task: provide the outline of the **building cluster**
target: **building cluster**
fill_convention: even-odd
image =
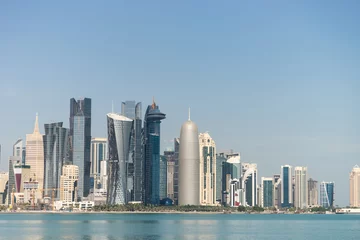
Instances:
[[[256,163],[242,162],[240,153],[228,152],[217,152],[215,142],[208,132],[199,133],[197,125],[189,118],[181,127],[179,138],[174,138],[174,147],[161,153],[160,149],[161,122],[166,116],[155,102],[147,106],[144,117],[142,115],[142,104],[131,101],[122,102],[121,113],[112,112],[107,114],[107,136],[103,138],[91,136],[91,99],[85,98],[80,100],[70,99],[69,128],[65,128],[62,122],[44,124],[44,134],[41,135],[37,115],[33,132],[26,135],[26,140],[19,139],[13,146],[13,155],[9,157],[9,172],[0,173],[0,203],[12,206],[17,204],[48,205],[58,209],[78,206],[81,210],[98,204],[120,204],[139,203],[155,205],[206,205],[210,206],[223,205],[234,207],[241,206],[257,206],[282,209],[294,207],[298,209],[321,206],[327,208],[334,207],[334,182],[318,182],[308,176],[308,167],[284,165],[280,169],[280,173],[269,177],[258,177],[258,167]],[[360,168],[356,165],[350,174],[350,206],[360,208]]]

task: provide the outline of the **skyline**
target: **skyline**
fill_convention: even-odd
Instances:
[[[360,112],[356,103],[360,101],[357,91],[360,87],[360,49],[358,43],[360,39],[360,31],[355,24],[360,21],[357,11],[359,3],[338,4],[329,1],[324,4],[307,1],[300,3],[263,3],[264,8],[259,8],[258,4],[230,2],[222,5],[212,2],[206,4],[189,2],[153,4],[121,3],[112,2],[112,6],[78,1],[70,5],[42,2],[28,4],[2,3],[0,16],[0,31],[0,53],[0,100],[2,108],[2,117],[0,127],[0,143],[2,147],[1,170],[7,171],[7,162],[16,140],[32,132],[35,113],[39,111],[40,131],[44,134],[44,123],[64,122],[64,127],[69,128],[68,117],[68,100],[73,97],[85,96],[93,99],[92,114],[92,137],[106,137],[106,114],[111,112],[112,100],[115,105],[115,112],[121,112],[121,101],[134,100],[147,106],[153,97],[167,115],[166,121],[162,122],[161,149],[172,146],[174,137],[179,137],[181,124],[187,119],[188,106],[192,108],[192,118],[199,128],[199,132],[209,131],[217,146],[217,152],[229,149],[240,152],[243,161],[257,163],[259,176],[268,177],[280,173],[280,165],[308,166],[308,176],[318,181],[335,182],[336,199],[334,204],[349,205],[349,174],[353,166],[360,163]],[[190,84],[191,91],[186,90]]]

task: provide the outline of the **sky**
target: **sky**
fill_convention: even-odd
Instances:
[[[161,149],[172,147],[174,137],[178,137],[182,123],[187,120],[188,108],[191,107],[191,117],[201,132],[208,131],[216,143],[218,152],[230,149],[241,153],[241,160],[258,164],[259,176],[267,177],[279,173],[281,165],[307,166],[309,176],[319,181],[335,181],[335,204],[345,206],[349,204],[349,173],[355,164],[360,164],[360,112],[358,105],[360,98],[360,28],[359,1],[230,1],[99,1],[14,1],[0,2],[0,143],[2,147],[1,170],[7,171],[7,159],[12,153],[12,144],[18,139],[33,131],[36,112],[39,113],[40,131],[44,132],[43,124],[62,120],[65,126],[69,127],[69,98],[92,97],[92,137],[106,137],[106,113],[111,112],[113,100],[115,111],[120,112],[121,102],[127,100],[142,101],[144,111],[154,97],[162,112],[166,113],[166,119],[162,121]]]

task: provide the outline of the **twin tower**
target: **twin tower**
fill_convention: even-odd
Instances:
[[[200,168],[200,157],[199,146],[198,127],[194,122],[190,120],[190,109],[189,112],[189,119],[182,125],[180,135],[179,163],[179,188],[178,205],[200,205],[200,174],[199,176]]]

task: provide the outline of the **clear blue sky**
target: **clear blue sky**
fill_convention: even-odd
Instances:
[[[88,1],[1,1],[0,6],[0,142],[3,147],[1,169],[6,170],[12,144],[32,131],[36,112],[38,112],[41,124],[52,121],[63,121],[68,127],[69,109],[69,98],[88,97],[93,98],[93,136],[106,137],[106,113],[111,111],[111,100],[115,102],[115,110],[120,111],[120,102],[126,100],[142,101],[145,109],[154,96],[160,108],[167,116],[162,125],[162,149],[172,145],[171,139],[179,135],[181,123],[187,119],[187,108],[192,107],[192,119],[198,124],[200,131],[209,131],[217,144],[218,150],[233,149],[242,153],[242,160],[257,163],[260,177],[279,173],[281,164],[308,166],[310,176],[320,181],[336,181],[336,204],[347,205],[349,196],[348,175],[353,166],[360,163],[360,111],[358,106],[360,99],[360,27],[360,1],[157,1]]]

